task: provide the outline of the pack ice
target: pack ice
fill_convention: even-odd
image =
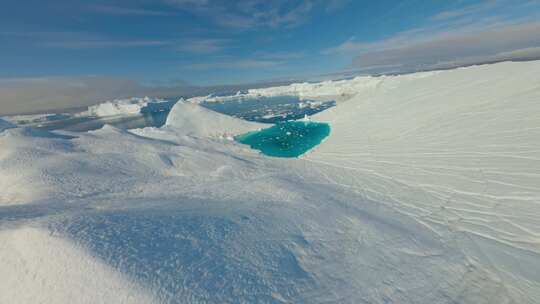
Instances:
[[[306,95],[312,86],[322,94],[351,95],[311,119],[331,124],[332,134],[317,147],[298,159],[279,159],[264,156],[226,137],[262,127],[183,102],[176,103],[164,127],[125,131],[108,126],[88,133],[50,132],[18,128],[0,122],[0,303],[449,303],[540,303],[540,61],[498,64],[397,76],[359,77],[351,80],[265,89],[266,95],[276,91]]]

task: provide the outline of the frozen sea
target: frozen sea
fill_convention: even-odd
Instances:
[[[202,96],[178,101],[155,98],[137,98],[108,101],[76,113],[7,117],[0,120],[0,303],[477,303],[540,303],[540,86],[540,61],[511,62],[397,76],[368,77],[249,90],[232,96]],[[234,140],[237,136],[268,129],[272,119],[294,119],[307,115],[302,122],[328,124],[331,133],[310,150],[295,158],[272,158]],[[164,117],[148,122],[143,118],[149,113]],[[130,119],[143,121],[129,126]]]
[[[182,99],[181,97],[164,99],[148,99],[145,105],[145,99],[118,100],[92,106],[88,111],[69,113],[12,116],[5,118],[22,127],[31,127],[44,130],[62,130],[83,132],[100,129],[105,125],[109,125],[123,129],[134,129],[148,127],[160,127],[164,125],[171,109],[177,101]],[[272,96],[268,97],[262,96],[246,98],[232,96],[224,101],[201,101],[201,105],[217,112],[250,121],[265,123],[274,123],[300,119],[328,109],[336,104],[333,100],[318,101],[302,100],[296,96]],[[117,105],[112,112],[109,108],[111,104]],[[124,101],[133,101],[128,104]]]

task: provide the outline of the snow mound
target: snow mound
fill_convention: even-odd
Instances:
[[[15,125],[2,119],[0,119],[0,132],[1,132],[7,129],[13,128],[17,127]]]
[[[90,256],[81,248],[63,239],[54,236],[45,230],[34,228],[18,228],[14,230],[0,230],[0,263],[2,267],[2,273],[0,277],[0,303],[59,303],[158,303],[136,285],[114,270]]]
[[[246,121],[216,112],[203,107],[197,104],[186,102],[178,102],[172,109],[167,119],[165,126],[170,129],[171,128],[180,133],[193,136],[204,137],[227,137],[240,134],[264,127],[266,125]]]
[[[163,99],[155,99],[153,98],[146,97],[142,98],[117,99],[88,107],[88,111],[84,113],[85,115],[101,117],[124,115],[133,115],[148,112],[154,112],[165,111],[171,109],[175,102],[168,101]]]

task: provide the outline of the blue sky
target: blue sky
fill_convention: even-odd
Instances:
[[[348,0],[240,0],[236,1],[210,0],[133,0],[129,1],[37,0],[3,0],[0,15],[0,79],[34,79],[38,78],[96,76],[121,78],[154,85],[172,85],[183,84],[204,85],[242,83],[294,77],[306,77],[352,69],[396,72],[510,57],[536,55],[540,46],[540,3],[536,1],[517,0],[507,1],[460,1],[380,0],[376,1]]]

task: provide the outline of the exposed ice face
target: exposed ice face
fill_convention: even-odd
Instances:
[[[11,123],[4,120],[0,119],[0,132],[4,131],[5,130],[10,128],[14,128],[16,126]]]

